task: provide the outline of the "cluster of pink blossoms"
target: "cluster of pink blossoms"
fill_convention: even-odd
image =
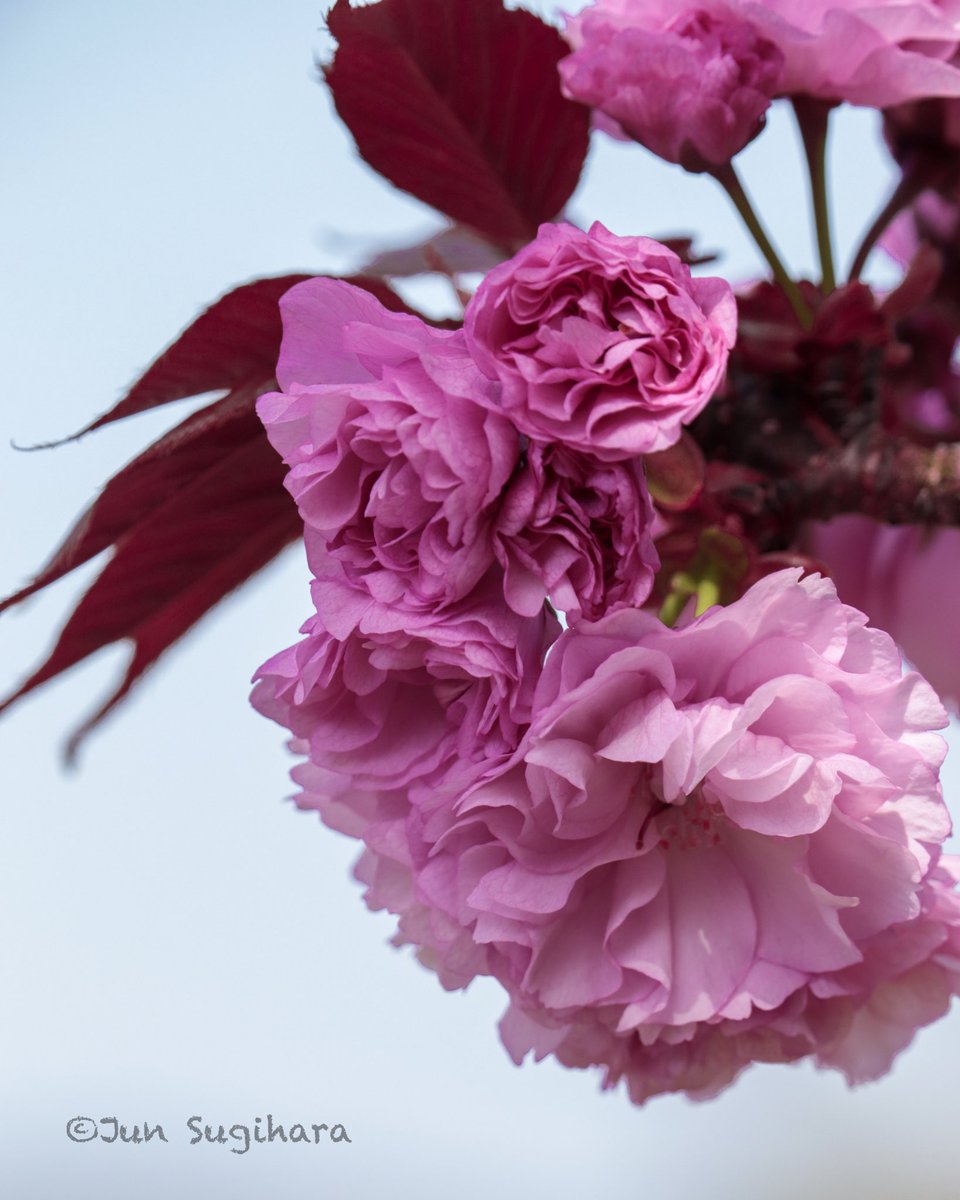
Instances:
[[[207,308],[90,430],[188,396],[220,392],[113,476],[34,579],[0,603],[0,614],[112,546],[114,554],[76,606],[48,657],[0,706],[1,711],[105,645],[129,638],[135,648],[119,687],[69,743],[68,756],[161,653],[232,590],[302,535],[311,572],[312,610],[298,641],[259,669],[252,703],[292,733],[300,805],[366,846],[357,869],[370,905],[398,915],[398,934],[450,989],[490,975],[510,997],[500,1031],[510,1053],[600,1069],[639,1103],[660,1092],[713,1096],[750,1063],[810,1059],[858,1081],[876,1077],[960,989],[960,865],[942,854],[950,826],[939,783],[946,702],[960,708],[960,634],[950,608],[960,574],[960,0],[592,0],[559,30],[511,1],[461,0],[330,0],[325,20],[338,48],[324,71],[336,109],[369,166],[452,222],[421,245],[377,255],[350,281],[287,274],[244,283]],[[590,124],[688,171],[712,175],[733,203],[771,273],[734,294],[724,279],[692,275],[693,238],[659,242],[561,222],[584,165]],[[733,163],[781,100],[793,106],[806,163],[820,274],[799,278],[778,252]],[[845,265],[834,255],[828,149],[833,111],[846,103],[878,109],[899,177]],[[462,317],[434,324],[407,307],[392,282],[407,273],[442,276],[465,302]],[[883,294],[862,279],[879,245],[903,267],[897,286]],[[460,286],[479,269],[489,272],[469,300]],[[905,673],[894,640],[923,674]]]
[[[399,915],[398,943],[411,943],[448,988],[492,974],[510,994],[501,1036],[518,1062],[529,1050],[579,1068],[598,1064],[638,1102],[662,1092],[714,1095],[751,1062],[813,1058],[858,1080],[880,1075],[917,1029],[942,1014],[960,983],[960,904],[953,892],[956,871],[940,853],[950,825],[938,781],[946,713],[922,677],[903,673],[895,645],[820,577],[786,569],[761,579],[731,603],[667,625],[648,606],[658,564],[642,456],[674,444],[721,384],[736,325],[732,292],[721,279],[695,278],[673,252],[653,241],[556,224],[486,278],[466,309],[464,330],[448,331],[384,309],[368,294],[338,280],[309,280],[284,296],[279,388],[257,406],[304,520],[314,608],[300,641],[260,668],[252,702],[294,734],[301,805],[366,845],[358,869],[370,905]]]
[[[934,97],[960,97],[960,70],[957,59],[959,0],[774,0],[599,0],[567,21],[566,33],[574,51],[559,67],[567,95],[593,107],[596,124],[612,136],[636,140],[666,160],[682,164],[689,170],[712,170],[725,164],[761,131],[771,100],[778,95],[817,101],[829,106],[843,102],[884,109]]]

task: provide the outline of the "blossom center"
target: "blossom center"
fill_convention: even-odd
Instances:
[[[637,840],[637,849],[651,848],[654,842],[660,850],[693,850],[714,847],[720,844],[722,827],[727,820],[719,805],[706,799],[699,785],[691,794],[674,803],[653,799],[641,825]]]

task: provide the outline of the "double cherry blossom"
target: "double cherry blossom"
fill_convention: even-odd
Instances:
[[[765,576],[731,602],[666,624],[650,606],[658,561],[643,456],[673,447],[722,383],[736,327],[733,294],[720,278],[694,278],[674,252],[656,242],[558,223],[488,275],[467,307],[464,331],[447,331],[384,309],[368,294],[341,281],[308,280],[286,295],[279,387],[257,406],[304,519],[314,607],[299,642],[260,668],[252,703],[294,734],[301,805],[365,844],[358,870],[370,905],[396,913],[399,933],[450,988],[492,974],[510,997],[501,1032],[511,1055],[552,1053],[569,1066],[600,1066],[638,1101],[667,1090],[713,1095],[750,1063],[814,1057],[858,1080],[880,1074],[919,1027],[940,1015],[960,982],[960,918],[951,865],[940,852],[950,827],[938,780],[946,716],[933,690],[918,674],[903,675],[894,642],[838,598],[833,583],[793,568]]]

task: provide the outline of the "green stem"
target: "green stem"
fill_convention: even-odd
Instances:
[[[709,608],[721,603],[721,593],[722,579],[718,564],[712,562],[705,570],[698,582],[696,593],[697,601],[694,615],[699,616]]]
[[[881,236],[895,217],[914,200],[923,189],[925,178],[922,172],[905,171],[885,204],[865,234],[857,250],[850,269],[849,280],[854,281],[859,278],[868,258]]]
[[[725,190],[739,213],[758,248],[770,266],[775,279],[787,297],[802,327],[808,329],[812,324],[812,314],[795,282],[790,276],[759,220],[732,164],[729,163],[712,171],[715,178]]]
[[[664,601],[658,614],[661,622],[667,626],[673,628],[690,599],[690,593],[679,590],[672,590]]]
[[[808,166],[817,243],[821,267],[823,292],[827,294],[836,288],[836,282],[828,200],[826,156],[829,118],[833,103],[820,101],[807,97],[797,97],[792,101],[803,143]]]

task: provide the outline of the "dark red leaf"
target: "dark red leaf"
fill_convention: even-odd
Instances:
[[[1,710],[104,646],[131,638],[135,650],[119,688],[71,741],[68,751],[123,698],[140,675],[205,613],[302,533],[302,524],[294,504],[282,485],[286,468],[267,440],[254,408],[258,395],[271,388],[281,340],[278,300],[289,287],[308,276],[295,275],[243,285],[211,306],[157,361],[118,405],[89,429],[154,406],[213,389],[230,389],[227,395],[186,418],[115,475],[74,526],[46,566],[30,584],[0,604],[0,613],[113,545],[113,555],[72,613],[48,659],[0,706]],[[348,281],[366,288],[391,310],[411,311],[383,281],[355,276]]]
[[[29,585],[0,602],[0,612],[37,592],[103,551],[200,473],[215,465],[226,453],[263,433],[252,404],[259,389],[247,386],[236,391],[193,414],[134,459],[107,483],[96,500],[86,509],[46,565]]]
[[[171,493],[168,499],[118,541],[115,554],[78,604],[48,658],[2,706],[0,710],[106,645],[125,638],[134,640],[135,653],[119,689],[99,712],[94,723],[119,701],[140,674],[173,642],[227,594],[276,555],[282,547],[299,536],[302,526],[296,507],[281,485],[286,468],[261,432],[255,432],[245,442],[220,454],[217,463]]]
[[[559,214],[579,179],[588,146],[588,110],[562,97],[556,63],[570,50],[558,31],[527,11],[507,11],[499,0],[387,0],[353,9],[347,0],[338,0],[328,17],[329,29],[339,44],[326,75],[338,111],[356,140],[361,156],[388,180],[451,217],[506,245],[528,240],[541,222]]]
[[[283,276],[259,279],[231,290],[200,314],[140,377],[116,405],[74,436],[79,437],[107,424],[163,404],[212,391],[230,389],[256,379],[272,376],[276,365],[282,330],[278,304],[284,293],[297,283],[312,277],[306,274],[289,274]],[[356,276],[346,280],[372,292],[385,307],[408,312],[402,300],[379,279]]]
[[[273,524],[265,524],[238,544],[234,550],[205,565],[205,571],[166,604],[139,625],[133,633],[134,652],[119,685],[104,702],[69,738],[65,750],[67,762],[73,761],[82,741],[114,708],[127,694],[132,686],[165,650],[223,598],[263,568],[287,545],[301,535],[302,525],[295,511],[288,510],[278,516]]]
[[[154,362],[116,405],[81,431],[78,437],[112,422],[167,403],[208,392],[236,387],[253,378],[270,378],[275,370],[281,334],[279,300],[293,285],[311,277],[304,274],[291,274],[278,277],[259,279],[231,290],[200,314]]]

